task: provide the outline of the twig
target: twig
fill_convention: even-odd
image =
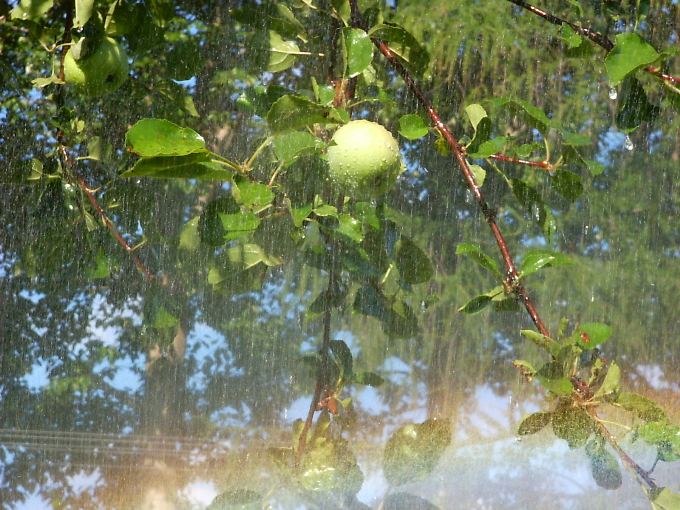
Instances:
[[[321,398],[322,393],[328,384],[327,377],[329,362],[330,341],[331,329],[331,323],[332,315],[330,307],[327,302],[323,318],[323,330],[322,345],[320,349],[321,364],[318,368],[315,390],[310,405],[305,422],[301,431],[295,458],[295,468],[299,467],[305,452],[307,441],[307,436],[313,423],[313,418]],[[336,286],[336,260],[335,256],[336,248],[336,243],[332,241],[331,251],[330,249],[331,257],[327,287],[329,294]]]
[[[543,169],[549,172],[555,171],[555,165],[547,161],[533,161],[527,160],[520,158],[515,158],[500,153],[489,156],[490,159],[523,165]]]
[[[477,184],[457,140],[442,120],[410,73],[399,61],[397,57],[383,40],[372,38],[374,43],[400,75],[406,84],[425,110],[437,129],[446,141],[457,162],[464,177],[493,234],[505,264],[506,271],[505,282],[516,294],[525,307],[533,322],[540,333],[549,337],[550,333],[541,318],[525,287],[519,281],[519,275],[505,239],[496,221],[495,213],[487,203],[481,190]],[[356,26],[363,26],[356,0],[351,0],[352,18]]]
[[[64,132],[59,127],[56,132],[56,137],[58,145],[58,153],[64,169],[67,173],[67,179],[75,183],[82,190],[97,213],[115,240],[132,258],[137,269],[144,274],[147,280],[153,279],[154,275],[144,264],[138,256],[132,253],[133,249],[122,236],[98,202],[93,192],[82,178],[75,175],[72,168],[73,162],[69,155]],[[58,76],[60,80],[64,81],[64,60],[71,38],[70,33],[73,26],[73,8],[72,1],[65,4],[66,16],[63,35],[59,45],[61,49],[60,62]],[[59,86],[55,94],[55,103],[57,111],[64,105],[64,95],[63,86]]]
[[[597,416],[595,407],[587,407],[586,409],[593,419],[598,429],[598,430],[617,453],[627,467],[633,471],[639,481],[643,481],[649,489],[654,490],[659,488],[648,472],[643,469],[640,465],[625,452],[618,442],[618,441]]]
[[[532,5],[522,0],[506,0],[536,15],[557,26],[567,25],[579,34],[589,39],[608,52],[614,48],[614,43],[604,35],[592,30],[588,28],[582,27],[574,23],[554,15],[546,11]],[[645,71],[665,81],[680,85],[680,77],[673,76],[662,72],[659,68],[650,65],[644,68]]]

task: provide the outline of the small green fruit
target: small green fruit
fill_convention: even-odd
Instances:
[[[402,169],[398,143],[387,130],[379,124],[365,120],[357,120],[348,123],[336,131],[331,140],[336,143],[328,148],[328,159],[330,178],[336,191],[359,200],[369,199],[383,194],[393,186]]]
[[[106,37],[100,43],[94,52],[78,60],[73,57],[71,49],[66,53],[64,60],[64,76],[65,82],[81,88],[87,95],[94,96],[104,95],[117,89],[127,78],[129,69],[128,62],[128,57],[124,49],[112,38]]]

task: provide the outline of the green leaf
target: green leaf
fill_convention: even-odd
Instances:
[[[208,152],[202,152],[183,156],[167,156],[144,158],[139,159],[132,168],[122,173],[120,177],[129,178],[133,177],[178,178],[187,178],[203,180],[219,180],[228,181],[232,179],[233,173],[215,160],[213,154]]]
[[[492,301],[492,297],[485,294],[474,297],[464,305],[457,310],[460,312],[471,314],[478,313],[488,306]]]
[[[75,28],[82,28],[88,21],[91,17],[94,5],[94,0],[75,0],[75,14],[73,22]]]
[[[411,424],[403,426],[393,433],[385,447],[383,462],[383,469],[385,477],[390,485],[397,486],[410,482],[421,480],[427,477],[435,467],[445,448],[450,444],[452,431],[450,421],[431,419],[419,424]]]
[[[132,152],[143,157],[170,156],[181,156],[205,151],[205,142],[202,136],[191,129],[182,127],[163,119],[144,118],[137,122],[126,133],[126,147]]]
[[[607,55],[605,59],[605,64],[609,78],[610,84],[614,86],[621,82],[630,74],[642,67],[651,64],[657,60],[660,56],[655,49],[636,33],[627,32],[616,35],[615,46]]]
[[[248,269],[260,264],[270,267],[277,266],[282,264],[282,260],[277,257],[267,255],[260,246],[252,243],[247,243],[242,245],[240,244],[232,247],[227,250],[227,258],[232,265],[239,267],[243,269]]]
[[[574,202],[583,192],[583,187],[580,176],[572,172],[566,171],[568,170],[559,169],[552,178],[550,182],[553,189],[569,201]]]
[[[408,304],[403,301],[396,300],[381,318],[384,333],[389,337],[394,338],[410,338],[418,333],[418,321],[413,311]]]
[[[524,418],[520,424],[518,430],[518,435],[529,435],[537,433],[551,423],[552,412],[536,412]]]
[[[553,431],[557,437],[566,440],[570,448],[578,448],[586,444],[587,439],[595,429],[595,424],[591,416],[584,409],[566,404],[558,407],[552,415],[552,425]]]
[[[595,392],[594,398],[601,398],[619,391],[620,387],[621,371],[616,362],[612,361],[608,368],[603,382],[599,389]]]
[[[512,364],[517,369],[521,372],[523,376],[530,380],[535,376],[537,372],[533,365],[527,361],[523,360],[514,360]]]
[[[273,144],[274,152],[279,161],[287,165],[293,162],[298,156],[317,151],[323,147],[323,141],[311,134],[305,131],[291,131],[279,134],[273,137]]]
[[[484,141],[475,151],[471,145],[469,157],[477,159],[486,158],[492,155],[503,151],[503,150],[508,139],[504,136],[500,136],[493,139]],[[475,138],[476,141],[477,136]]]
[[[680,494],[672,491],[667,488],[660,488],[652,498],[652,505],[654,510],[680,510]]]
[[[544,389],[558,396],[566,396],[571,394],[573,387],[571,382],[568,378],[564,377],[551,378],[541,375],[539,370],[536,375],[536,378]]]
[[[345,342],[341,340],[332,340],[330,343],[330,349],[333,355],[338,362],[338,366],[342,369],[342,375],[349,378],[353,372],[353,357],[351,351]]]
[[[589,350],[593,349],[603,343],[612,335],[613,331],[611,327],[602,323],[587,323],[579,326],[578,330],[574,334],[575,341],[582,349]]]
[[[353,311],[381,319],[387,314],[388,305],[385,297],[381,292],[371,285],[364,285],[357,291],[353,305]]]
[[[671,462],[680,460],[680,427],[664,422],[649,422],[642,425],[638,428],[637,433],[644,441],[657,447],[657,454],[660,460],[667,462]]]
[[[634,131],[642,122],[654,120],[660,114],[660,107],[653,105],[648,101],[647,95],[639,81],[632,76],[625,79],[621,88],[620,98],[615,120],[618,128],[626,133]]]
[[[487,269],[497,276],[501,277],[502,275],[495,260],[482,251],[480,245],[469,243],[460,243],[456,248],[456,255],[464,255],[469,257],[483,268]]]
[[[486,110],[479,104],[471,104],[465,107],[465,112],[474,130],[476,131],[478,126],[482,120],[488,117]]]
[[[308,99],[301,96],[289,95],[284,95],[273,103],[267,115],[267,121],[273,133],[277,133],[288,130],[296,130],[317,123],[323,124],[334,123],[342,123],[343,121],[334,109],[315,103]]]
[[[299,228],[303,225],[304,221],[312,212],[313,204],[308,204],[304,206],[298,208],[294,208],[289,204],[289,210],[295,226]]]
[[[484,183],[486,176],[486,172],[483,168],[478,165],[473,164],[469,166],[471,172],[472,172],[475,183],[478,187],[482,187]]]
[[[544,224],[547,216],[543,200],[540,195],[533,186],[531,186],[520,180],[515,178],[510,180],[513,193],[531,219],[537,223],[542,227]]]
[[[315,438],[308,447],[300,467],[296,475],[297,480],[304,490],[320,495],[324,498],[337,497],[343,499],[348,496],[354,496],[361,488],[363,481],[363,475],[346,440],[339,438],[332,438],[315,430]]]
[[[522,259],[520,275],[524,277],[534,273],[544,267],[555,267],[569,264],[573,261],[566,255],[558,253],[541,250],[527,252]]]
[[[361,73],[371,64],[373,57],[373,44],[367,33],[362,29],[346,27],[342,29],[343,41],[343,56],[345,64],[346,75],[351,79]]]
[[[17,6],[12,9],[11,14],[11,19],[37,19],[43,16],[52,8],[54,1],[52,0],[21,0]]]
[[[569,25],[563,24],[560,30],[560,36],[568,49],[574,49],[579,47],[583,41],[582,37],[577,33]]]
[[[99,279],[108,278],[110,275],[110,267],[108,259],[102,249],[97,254],[94,266],[90,268],[87,272],[87,277],[90,279]]]
[[[625,409],[633,413],[639,418],[647,422],[652,422],[657,421],[662,422],[667,420],[667,416],[665,412],[657,403],[646,397],[635,393],[625,392],[620,392],[617,397],[615,402]]]
[[[386,22],[375,26],[369,30],[369,34],[371,38],[376,38],[387,42],[390,49],[399,57],[417,74],[421,74],[427,66],[429,59],[429,55],[425,49],[412,34],[403,27],[393,23]]]
[[[232,194],[237,203],[254,210],[260,210],[272,203],[274,198],[274,194],[269,187],[265,184],[249,180],[239,176],[235,181],[232,190]]]
[[[245,489],[235,489],[223,493],[214,498],[206,510],[259,510],[262,506],[262,496],[257,492]]]
[[[363,238],[362,224],[359,220],[346,213],[338,214],[338,226],[334,231],[348,238],[356,243],[360,243]]]
[[[198,249],[200,242],[200,236],[198,230],[198,226],[200,218],[201,217],[197,216],[187,222],[182,229],[179,238],[179,248],[188,251],[195,251]]]
[[[416,140],[428,134],[429,128],[426,124],[421,116],[417,114],[407,114],[400,117],[399,122],[399,133],[404,137],[410,140]]]
[[[543,349],[546,350],[553,355],[557,355],[557,354],[561,348],[561,346],[557,341],[538,332],[531,330],[527,330],[525,329],[520,331],[520,334],[534,343],[534,344]]]
[[[395,260],[400,276],[405,283],[414,284],[423,283],[429,281],[433,274],[433,267],[428,257],[423,250],[410,239],[404,236],[397,242]]]
[[[495,98],[484,102],[494,108],[509,107],[519,111],[524,114],[531,125],[535,127],[540,131],[544,133],[551,127],[558,128],[557,123],[552,120],[539,108],[525,100],[512,98]]]
[[[622,475],[617,460],[607,449],[603,440],[597,438],[588,442],[585,449],[591,463],[591,469],[593,478],[600,487],[610,490],[618,489],[622,483]]]
[[[260,225],[260,220],[253,212],[238,212],[234,213],[219,213],[220,220],[225,231],[224,238],[226,240],[231,240],[243,237],[253,232]]]
[[[299,54],[300,49],[296,42],[291,40],[284,40],[279,33],[273,30],[269,30],[269,49],[270,53],[269,62],[267,68],[268,71],[274,73],[283,71],[291,67],[295,64],[296,54]]]
[[[473,154],[477,154],[480,149],[480,145],[488,141],[492,128],[491,120],[488,118],[487,113],[481,105],[477,104],[471,104],[464,109],[474,129],[474,135],[467,147],[468,153]],[[485,152],[491,150],[491,146],[487,146]],[[482,158],[487,156],[478,156]]]
[[[159,329],[166,329],[173,328],[179,323],[179,319],[168,311],[165,307],[161,306],[156,310],[152,323],[154,328]]]
[[[378,387],[384,383],[384,379],[376,373],[372,372],[359,372],[354,374],[351,381],[355,384],[365,385],[374,387]]]

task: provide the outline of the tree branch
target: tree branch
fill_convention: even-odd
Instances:
[[[506,0],[544,19],[550,23],[559,26],[566,25],[570,27],[579,34],[589,39],[607,52],[611,51],[614,47],[614,43],[604,35],[590,29],[583,27],[545,11],[528,3],[523,0]],[[643,69],[648,73],[658,77],[662,80],[670,82],[674,84],[680,84],[680,77],[678,77],[663,73],[659,68],[652,66],[648,66]]]
[[[496,221],[495,213],[486,201],[480,188],[476,183],[472,172],[457,140],[441,119],[436,111],[410,73],[400,62],[397,57],[383,40],[372,38],[373,42],[398,73],[425,110],[436,128],[446,141],[451,151],[454,155],[465,180],[483,214],[486,221],[495,239],[505,264],[505,283],[512,288],[524,306],[539,332],[546,336],[550,336],[550,332],[542,320],[526,289],[519,281],[519,274],[510,252],[508,245]],[[352,18],[357,26],[363,27],[363,22],[360,15],[356,0],[351,0]]]

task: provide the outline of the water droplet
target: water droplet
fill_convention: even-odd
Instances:
[[[608,94],[610,99],[612,100],[616,100],[618,96],[617,91],[614,87],[611,87]]]
[[[471,204],[473,201],[473,196],[471,191],[470,190],[466,190],[465,195],[465,201],[467,204]]]
[[[624,142],[624,148],[629,151],[631,151],[634,149],[634,145],[632,141],[629,136],[626,136]]]

